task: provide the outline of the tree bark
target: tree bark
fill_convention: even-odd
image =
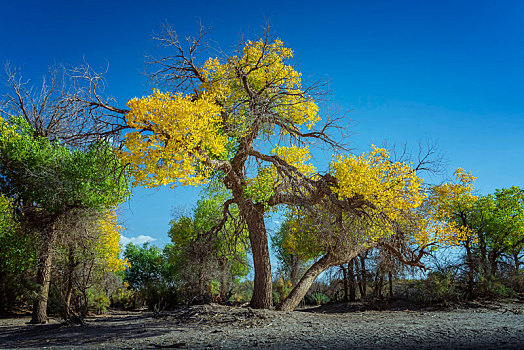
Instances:
[[[354,264],[354,259],[351,259],[348,264],[348,269],[349,289],[349,301],[352,302],[356,300],[356,293],[355,289],[356,287],[355,283]]]
[[[279,308],[282,311],[291,311],[296,308],[305,296],[316,278],[320,274],[328,268],[332,266],[341,264],[354,258],[357,254],[352,254],[343,260],[339,259],[335,259],[331,254],[327,254],[315,263],[308,269],[295,288],[291,292],[287,298],[283,301]]]
[[[495,274],[493,270],[490,271],[490,269],[488,266],[488,256],[486,242],[484,233],[478,231],[479,243],[478,242],[480,254],[481,264],[481,265],[484,275],[485,278],[488,278],[491,274]]]
[[[343,273],[343,277],[344,295],[344,302],[348,302],[349,300],[349,288],[348,273],[348,269],[343,265],[345,264],[341,264],[340,267]]]
[[[518,273],[520,269],[520,262],[519,255],[519,251],[515,251],[513,254],[513,258],[514,262],[515,272]]]
[[[37,289],[37,297],[34,303],[31,323],[38,324],[46,323],[48,321],[47,312],[47,308],[52,264],[52,260],[55,247],[56,233],[54,224],[52,224],[44,230],[43,239],[38,260],[37,278],[36,281],[38,286]]]
[[[309,268],[301,279],[296,286],[282,303],[279,308],[279,310],[284,311],[292,311],[297,307],[304,297],[318,275],[324,271],[331,266],[335,265],[335,264],[331,256],[329,254],[324,256],[316,262]]]
[[[294,286],[297,284],[299,272],[299,260],[297,256],[296,255],[292,255],[291,258],[291,263],[290,280],[293,286]]]
[[[220,276],[220,297],[222,301],[223,302],[227,302],[227,295],[229,291],[229,266],[226,259],[224,258],[223,258],[219,260]]]
[[[273,306],[272,293],[272,284],[271,267],[268,242],[264,219],[264,209],[262,204],[250,204],[244,203],[239,206],[242,215],[246,221],[248,227],[249,235],[253,257],[254,271],[254,289],[252,298],[250,304],[251,307],[257,309],[268,309]]]
[[[393,279],[392,272],[390,271],[388,271],[388,275],[389,289],[389,297],[390,299],[393,298]]]
[[[366,271],[365,260],[364,256],[359,256],[361,265],[360,271],[361,275],[360,282],[360,286],[359,284],[361,296],[362,300],[366,299],[367,291],[367,280]]]
[[[474,289],[474,264],[470,239],[468,238],[465,243],[466,255],[468,269],[467,278],[467,291],[468,299],[471,300],[474,298],[473,287]]]
[[[71,301],[73,290],[74,272],[76,267],[76,263],[74,253],[74,249],[71,245],[69,248],[69,257],[67,276],[67,288],[65,300],[66,314],[67,317],[71,316]]]

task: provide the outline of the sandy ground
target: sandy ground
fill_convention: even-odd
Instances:
[[[370,310],[353,304],[349,307],[342,304],[292,312],[282,312],[211,305],[197,306],[159,314],[147,312],[113,312],[107,315],[88,318],[86,326],[64,325],[55,320],[45,325],[28,325],[29,317],[8,318],[0,319],[0,349],[172,349],[176,348],[195,349],[231,349],[262,348],[295,349],[420,349],[524,349],[524,303],[504,303],[474,304],[458,308],[429,309],[384,311]]]

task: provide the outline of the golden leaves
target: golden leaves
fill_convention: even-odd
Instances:
[[[474,231],[465,224],[464,217],[473,207],[478,198],[477,196],[473,195],[475,177],[459,167],[454,173],[455,181],[434,186],[430,189],[429,194],[423,206],[421,215],[424,215],[424,228],[427,232],[422,234],[422,229],[416,237],[419,242],[424,243],[434,242],[443,246],[450,246],[459,244],[467,239],[476,240],[476,236]]]
[[[136,98],[128,102],[131,111],[127,114],[127,123],[136,130],[126,135],[125,145],[127,149],[120,154],[124,160],[130,163],[135,180],[134,184],[150,187],[161,185],[172,184],[177,181],[184,185],[199,185],[205,182],[212,170],[207,161],[209,159],[216,159],[226,152],[227,136],[223,135],[220,128],[220,116],[221,108],[215,103],[213,98],[205,94],[194,100],[190,95],[163,93],[155,89],[152,95],[141,98]]]
[[[388,216],[390,220],[398,220],[404,211],[418,207],[422,202],[425,196],[421,187],[422,179],[418,177],[410,164],[390,161],[388,151],[374,146],[369,154],[364,153],[359,156],[340,156],[332,160],[330,165],[339,184],[339,188],[333,188],[334,192],[342,196],[350,198],[357,196],[363,200],[373,204],[378,211]]]
[[[105,211],[101,219],[98,220],[97,225],[98,236],[96,242],[96,251],[98,256],[104,263],[105,268],[110,271],[116,272],[120,272],[124,270],[128,264],[126,259],[122,260],[119,255],[120,253],[120,235],[123,227],[117,224],[117,217],[115,209],[110,209]]]

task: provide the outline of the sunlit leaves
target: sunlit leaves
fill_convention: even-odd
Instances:
[[[118,224],[116,210],[114,209],[110,209],[105,211],[102,217],[97,222],[95,227],[98,232],[96,243],[96,248],[95,248],[98,259],[104,263],[104,268],[109,271],[118,272],[124,271],[127,266],[128,266],[127,259],[121,259],[119,255],[120,253],[120,237],[123,227]]]
[[[303,126],[310,128],[319,120],[318,107],[309,95],[301,90],[301,76],[288,62],[292,55],[292,50],[285,48],[279,39],[269,44],[262,41],[246,42],[241,54],[224,60],[209,58],[198,71],[203,81],[198,91],[190,95],[155,91],[149,96],[132,99],[128,104],[130,111],[127,115],[126,123],[135,130],[126,135],[125,148],[121,155],[125,162],[129,163],[137,185],[152,187],[159,185],[201,185],[209,179],[214,168],[213,159],[230,160],[236,153],[237,142],[252,131],[255,138],[259,132],[271,134],[274,128],[279,128],[285,133]],[[257,191],[252,191],[257,201]]]
[[[122,169],[121,163],[109,145],[103,142],[93,144],[86,150],[71,149],[57,141],[52,142],[42,137],[34,137],[34,132],[31,126],[22,118],[13,118],[8,121],[0,120],[0,175],[2,180],[0,184],[1,190],[12,198],[20,199],[38,206],[50,213],[60,214],[71,208],[83,208],[102,209],[114,206],[128,198],[128,180]]]
[[[388,152],[384,149],[374,147],[369,154],[364,153],[359,156],[340,156],[334,159],[330,164],[334,174],[338,181],[339,187],[332,189],[340,196],[351,198],[356,196],[362,200],[373,204],[374,210],[386,214],[390,220],[399,219],[404,211],[419,207],[425,195],[421,187],[422,179],[418,177],[410,164],[391,161]]]
[[[452,245],[457,245],[469,238],[475,240],[476,238],[474,230],[468,226],[466,221],[478,198],[473,194],[475,178],[469,173],[459,167],[454,173],[455,181],[445,183],[431,187],[429,191],[429,195],[423,206],[422,217],[420,221],[420,229],[416,237],[421,244],[426,244],[434,242],[441,246]]]
[[[123,160],[130,164],[135,180],[135,185],[140,185],[152,187],[162,184],[174,184],[177,180],[183,185],[200,185],[208,179],[212,170],[205,160],[219,158],[225,152],[228,139],[220,130],[220,106],[214,103],[214,98],[208,94],[204,94],[195,99],[189,95],[164,93],[155,90],[152,95],[141,98],[136,98],[128,102],[130,110],[127,116],[127,124],[137,130],[126,135],[126,152],[122,153]]]

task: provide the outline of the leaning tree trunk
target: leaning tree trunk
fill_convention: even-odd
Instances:
[[[31,323],[36,324],[46,323],[48,319],[47,314],[47,309],[50,281],[51,275],[52,259],[55,246],[56,234],[54,223],[44,230],[42,245],[39,254],[37,276],[36,283],[37,281],[37,297],[34,303]]]
[[[239,206],[242,215],[246,221],[248,228],[253,258],[254,270],[254,289],[252,298],[250,304],[251,307],[257,309],[268,309],[273,306],[272,295],[272,284],[271,267],[267,234],[264,221],[264,209],[262,204],[248,204],[244,203]]]
[[[307,292],[310,288],[316,278],[320,274],[328,268],[332,266],[340,264],[344,262],[336,259],[331,255],[327,254],[320,259],[311,266],[306,272],[299,282],[284,301],[282,303],[279,308],[279,310],[284,311],[291,311],[295,309],[299,304],[305,296]],[[356,254],[347,258],[347,260],[351,260]]]

